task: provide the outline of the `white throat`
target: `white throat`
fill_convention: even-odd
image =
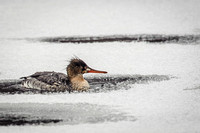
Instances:
[[[80,74],[74,77],[69,81],[71,81],[73,90],[81,91],[85,91],[89,89],[89,87],[90,87],[88,82],[84,79],[82,74]]]

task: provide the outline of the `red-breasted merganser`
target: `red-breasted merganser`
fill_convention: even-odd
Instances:
[[[67,73],[67,75],[62,73],[45,71],[43,72],[36,72],[35,74],[25,77],[21,77],[25,80],[22,81],[22,85],[27,88],[37,89],[47,91],[63,91],[61,92],[68,91],[75,91],[73,90],[81,91],[85,91],[89,89],[90,87],[88,82],[84,79],[83,74],[88,73],[108,73],[105,71],[101,71],[95,70],[89,67],[85,62],[78,58],[72,58],[70,62],[66,69]]]

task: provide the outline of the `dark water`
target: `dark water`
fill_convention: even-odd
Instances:
[[[155,34],[137,34],[135,35],[117,35],[99,36],[75,36],[67,37],[63,36],[59,37],[48,37],[33,39],[29,39],[27,40],[32,40],[44,42],[57,43],[95,43],[100,42],[98,43],[107,42],[140,42],[159,43],[172,43],[185,44],[189,44],[193,43],[198,44],[200,43],[200,35],[173,35]]]
[[[121,111],[116,108],[108,106],[92,104],[83,103],[73,104],[63,104],[59,103],[53,104],[28,103],[8,103],[10,104],[4,103],[6,104],[2,103],[0,105],[0,126],[19,125],[56,125],[54,124],[60,125],[64,125],[68,124],[72,125],[76,124],[91,123],[114,122],[123,121],[132,121],[133,123],[137,119],[133,116]]]
[[[124,90],[130,89],[132,85],[137,83],[138,84],[153,82],[157,82],[167,80],[169,80],[174,77],[169,76],[165,75],[109,75],[111,76],[92,77],[88,77],[85,79],[89,82],[90,86],[90,89],[86,92],[90,93],[109,92],[111,91]],[[59,92],[50,92],[42,90],[31,89],[25,88],[21,86],[21,81],[23,80],[0,80],[0,94],[18,94],[25,93],[29,94],[29,93],[33,94],[42,93],[44,94],[49,93],[61,93]]]

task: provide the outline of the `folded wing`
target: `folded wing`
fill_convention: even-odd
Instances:
[[[50,91],[70,91],[70,83],[66,74],[56,72],[52,72],[46,71],[44,72],[37,72],[32,75],[25,77],[21,77],[25,80],[22,81],[22,85],[27,88],[31,88],[36,89]]]

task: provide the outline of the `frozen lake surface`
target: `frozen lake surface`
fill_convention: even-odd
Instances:
[[[199,67],[200,63],[200,44],[191,44],[184,45],[172,43],[168,44],[163,43],[154,44],[139,42],[141,43],[121,43],[117,42],[113,43],[72,44],[45,43],[35,42],[31,42],[23,40],[1,40],[1,49],[5,49],[1,51],[1,79],[18,79],[19,77],[29,75],[37,71],[52,70],[65,73],[65,67],[68,63],[65,59],[69,60],[74,55],[78,55],[91,66],[100,69],[108,71],[108,75],[99,75],[89,74],[84,76],[88,78],[103,77],[115,77],[114,75],[121,77],[129,75],[141,75],[145,76],[154,75],[165,75],[171,77],[175,77],[168,80],[152,81],[141,83],[122,82],[121,84],[117,84],[118,89],[111,91],[104,91],[97,93],[88,93],[88,92],[69,94],[70,93],[47,94],[30,94],[0,95],[1,113],[1,120],[5,122],[5,119],[25,120],[25,126],[17,126],[1,127],[1,129],[10,132],[14,131],[25,132],[30,130],[34,131],[43,132],[50,129],[50,132],[61,131],[79,132],[83,130],[86,132],[93,132],[97,130],[100,132],[108,132],[112,131],[123,132],[125,131],[130,132],[134,131],[139,132],[143,132],[147,131],[154,132],[176,131],[178,132],[187,131],[191,132],[200,130],[199,128],[200,94],[200,71]],[[29,125],[27,121],[32,122],[37,125]]]
[[[73,37],[82,36],[88,37],[92,36],[123,35],[147,35],[152,36],[156,35],[167,36],[199,36],[199,30],[200,26],[199,19],[199,1],[192,0],[185,2],[177,0],[173,1],[164,1],[154,0],[138,2],[134,1],[117,2],[111,1],[93,2],[89,0],[84,3],[81,1],[55,1],[51,0],[47,2],[35,1],[12,0],[12,2],[8,1],[1,1],[0,8],[0,15],[1,19],[0,26],[0,80],[17,79],[34,73],[37,71],[53,71],[66,73],[65,68],[72,57],[77,56],[83,60],[90,66],[97,69],[107,71],[108,75],[92,74],[83,75],[89,79],[98,78],[102,79],[108,77],[119,79],[124,76],[129,77],[137,77],[138,82],[121,82],[114,85],[116,86],[106,86],[102,89],[110,91],[89,92],[77,93],[70,93],[20,94],[0,94],[0,130],[7,133],[12,132],[65,132],[136,132],[200,132],[200,54],[200,46],[199,40],[186,43],[177,42],[177,41],[150,43],[146,41],[120,42],[68,43],[63,43],[44,41],[39,40],[42,38]],[[168,78],[163,81],[163,76]],[[142,78],[147,80],[140,82]]]

